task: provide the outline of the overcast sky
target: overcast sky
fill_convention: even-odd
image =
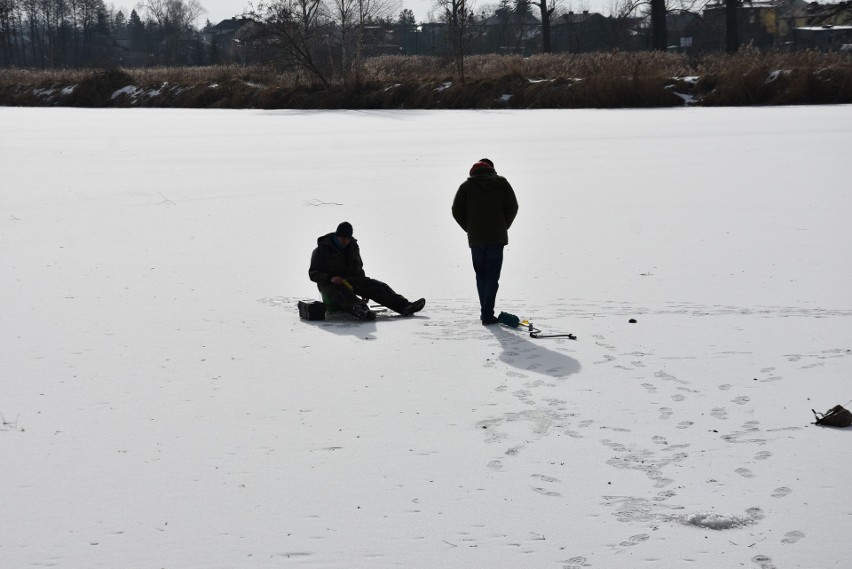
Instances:
[[[207,18],[214,24],[240,14],[247,10],[249,0],[200,0],[202,5],[207,9],[207,14],[198,20],[198,25],[202,26]],[[414,13],[417,21],[430,21],[429,15],[434,9],[435,0],[401,0],[398,8],[394,12],[395,16],[405,8],[411,9]],[[609,13],[608,7],[612,0],[563,0],[564,7],[576,11],[588,9],[604,13]],[[479,8],[498,4],[500,0],[480,0],[476,4]]]
[[[213,25],[225,19],[238,16],[248,10],[249,0],[200,0],[201,4],[208,11],[196,22],[200,28],[208,18]],[[561,0],[560,5],[565,12],[571,10],[577,12],[588,10],[608,15],[612,12],[611,8],[618,0]],[[434,21],[429,15],[434,12],[437,16],[434,6],[437,0],[399,0],[399,5],[394,11],[394,15],[398,15],[402,9],[407,8],[413,10],[417,22]],[[477,12],[486,7],[494,8],[500,0],[478,0],[476,4]],[[131,3],[129,9],[119,1],[113,4],[127,14],[137,5]],[[825,4],[832,4],[838,1],[827,0],[821,3]],[[250,0],[256,5],[259,0]]]

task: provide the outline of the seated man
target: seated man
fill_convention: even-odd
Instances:
[[[312,254],[308,277],[317,285],[325,303],[331,303],[352,314],[358,319],[373,320],[377,315],[367,307],[367,301],[372,300],[405,316],[409,316],[423,309],[425,305],[424,297],[412,303],[396,292],[383,282],[367,277],[364,271],[358,243],[353,237],[353,226],[347,222],[341,222],[335,232],[320,236],[317,240],[317,247]]]

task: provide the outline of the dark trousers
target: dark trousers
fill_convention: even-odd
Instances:
[[[481,309],[481,318],[493,317],[503,260],[504,244],[482,245],[472,246],[471,250],[473,265],[476,275],[477,288]]]
[[[351,312],[354,305],[364,303],[363,297],[397,312],[401,313],[409,303],[407,299],[394,291],[390,286],[383,282],[367,277],[361,277],[349,281],[354,289],[350,290],[343,285],[326,284],[318,285],[319,290],[323,296],[347,312]]]

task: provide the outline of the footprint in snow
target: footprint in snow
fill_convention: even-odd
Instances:
[[[620,543],[619,545],[625,547],[631,547],[648,540],[650,536],[647,534],[637,534]]]
[[[797,542],[806,536],[802,531],[792,531],[785,534],[785,537],[781,541],[782,543],[787,544],[792,544]]]
[[[540,487],[530,487],[534,492],[550,497],[563,497],[560,493],[553,491],[548,490]]]
[[[552,483],[561,483],[561,480],[560,480],[556,478],[540,474],[533,474],[532,477],[538,478],[545,482]]]
[[[777,569],[770,557],[763,555],[757,555],[750,560],[754,563],[757,564],[760,569]]]
[[[718,408],[713,408],[710,415],[718,419],[723,419],[721,420],[727,419],[727,412],[726,408],[722,407],[716,407]]]
[[[510,456],[517,456],[522,448],[525,446],[523,445],[517,445],[519,446],[512,447],[510,448],[505,451],[505,455]]]
[[[567,564],[563,566],[563,569],[581,569],[584,567],[589,567],[587,558],[581,556],[577,556],[567,560]]]

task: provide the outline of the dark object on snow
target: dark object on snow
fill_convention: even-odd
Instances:
[[[369,309],[369,306],[365,303],[361,304],[357,304],[353,305],[352,309],[352,313],[356,320],[360,320],[371,321],[376,319],[376,313]]]
[[[532,322],[525,320],[521,321],[519,317],[510,313],[501,312],[495,321],[483,319],[483,324],[498,323],[511,328],[526,328],[529,332],[530,337],[535,339],[542,338],[566,338],[577,341],[577,337],[571,333],[543,334],[541,330],[533,326]]]
[[[520,324],[520,318],[516,315],[505,312],[500,312],[497,318],[498,322],[506,326],[513,328],[517,328]]]
[[[632,324],[638,323],[637,322],[637,320],[632,318],[627,321]]]
[[[528,326],[530,333],[530,337],[535,339],[544,338],[566,338],[572,340],[577,340],[577,336],[572,333],[543,334],[541,330],[534,327],[531,321],[530,323],[529,321]]]
[[[324,303],[317,301],[299,301],[298,304],[300,318],[311,321],[318,320],[325,320],[326,308]]]
[[[812,409],[812,411],[816,418],[815,424],[820,425],[838,427],[847,427],[852,425],[852,412],[839,405],[838,405],[830,409],[825,413],[819,413]]]

